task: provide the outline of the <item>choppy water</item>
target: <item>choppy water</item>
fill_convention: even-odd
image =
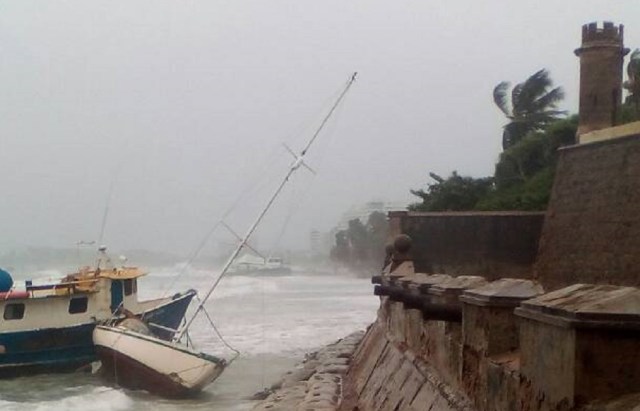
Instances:
[[[197,398],[179,401],[162,399],[141,391],[130,391],[107,385],[98,377],[87,373],[56,375],[42,375],[0,381],[0,410],[113,410],[172,409],[243,410],[250,409],[253,404],[247,397],[276,381],[278,377],[300,360],[304,354],[365,327],[374,319],[378,301],[372,294],[369,281],[343,276],[323,276],[296,272],[292,275],[266,277],[232,276],[225,278],[206,307],[224,338],[242,354],[215,383],[210,386]],[[229,357],[232,353],[223,346],[204,319],[196,322],[191,335],[197,347],[203,351]],[[163,294],[176,270],[167,269],[155,271],[141,280],[138,287],[141,298],[153,298]],[[213,272],[193,271],[186,273],[173,291],[194,288],[204,291],[212,280]]]

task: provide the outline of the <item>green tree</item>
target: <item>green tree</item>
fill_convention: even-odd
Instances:
[[[508,93],[510,82],[501,82],[493,89],[493,98],[496,105],[505,115],[509,119],[509,123],[504,127],[502,142],[503,149],[507,149],[517,143],[530,132],[541,130],[564,114],[565,112],[556,109],[557,105],[564,97],[564,93],[561,87],[552,88],[553,84],[546,69],[542,69],[535,73],[523,82],[514,86],[509,97]]]
[[[349,221],[348,226],[347,233],[352,252],[352,256],[355,257],[356,261],[363,261],[367,258],[369,246],[369,237],[366,226],[357,218]]]
[[[627,75],[628,79],[624,83],[624,87],[628,93],[625,103],[628,109],[627,118],[622,119],[623,122],[636,120],[640,119],[640,49],[635,49],[630,56],[630,60],[627,66]],[[623,117],[626,115],[623,111]]]
[[[495,182],[498,189],[506,188],[512,185],[522,184],[537,173],[549,167],[555,167],[558,147],[575,144],[575,137],[579,118],[575,115],[565,119],[558,120],[552,123],[543,131],[535,131],[529,133],[517,143],[503,151],[495,168]]]
[[[350,250],[348,236],[346,230],[339,230],[335,235],[335,244],[332,248],[330,254],[331,258],[336,261],[343,263],[348,263],[350,260]]]
[[[346,229],[338,231],[335,237],[335,244],[332,248],[331,253],[331,258],[336,261],[350,268],[353,272],[357,272],[370,274],[371,270],[380,265],[384,257],[384,247],[388,232],[388,222],[385,214],[381,212],[373,212],[368,216],[367,223],[363,224],[358,218],[349,221]]]
[[[475,179],[470,177],[459,176],[455,170],[451,175],[445,179],[433,172],[428,175],[437,182],[428,185],[427,190],[410,190],[412,194],[422,199],[422,203],[414,203],[409,206],[409,210],[414,211],[458,211],[474,209],[477,202],[491,191],[493,185],[491,177]]]
[[[551,124],[543,131],[531,132],[520,141],[511,147],[503,151],[496,166],[494,179],[496,187],[476,204],[476,210],[542,210],[546,209],[551,193],[557,160],[557,149],[563,146],[574,144],[579,117],[575,115],[568,118],[559,120]]]

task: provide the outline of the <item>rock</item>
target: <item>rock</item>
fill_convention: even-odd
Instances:
[[[267,398],[268,396],[272,394],[273,390],[269,388],[265,388],[264,390],[257,392],[250,397],[248,398],[251,400],[263,400]]]

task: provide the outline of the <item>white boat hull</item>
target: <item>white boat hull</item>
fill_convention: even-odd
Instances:
[[[133,389],[142,389],[166,397],[183,397],[195,394],[212,382],[219,376],[226,366],[226,361],[201,353],[196,352],[182,345],[165,341],[120,327],[97,326],[93,333],[93,339],[97,352],[102,364],[104,375],[121,386]]]

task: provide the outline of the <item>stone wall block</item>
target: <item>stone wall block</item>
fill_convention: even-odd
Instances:
[[[463,329],[460,379],[467,394],[481,410],[493,410],[496,405],[507,406],[496,400],[495,395],[490,393],[489,386],[499,380],[508,380],[499,370],[501,362],[491,358],[495,356],[502,357],[506,355],[516,356],[519,345],[519,337],[517,321],[514,310],[521,302],[543,294],[543,289],[539,284],[529,280],[513,279],[502,279],[477,288],[465,290],[460,299],[463,304]],[[509,401],[511,396],[507,395],[504,401]],[[490,365],[492,365],[492,371],[490,376]]]

